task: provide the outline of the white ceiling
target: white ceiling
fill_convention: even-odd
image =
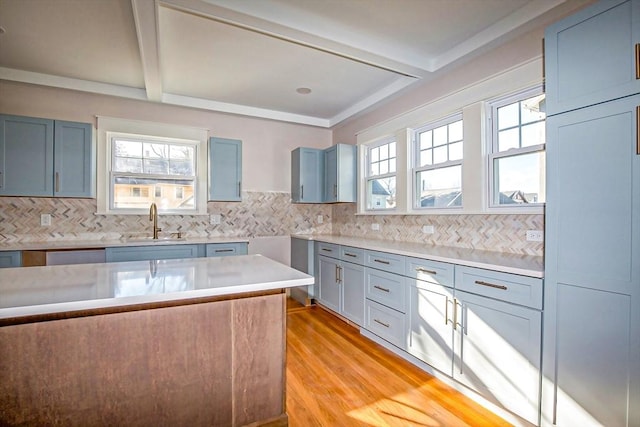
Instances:
[[[562,6],[572,2],[574,8],[590,0],[0,0],[0,71],[0,79],[46,85],[313,125],[329,128],[412,84],[432,78],[434,73],[463,62],[465,58],[519,35],[541,20],[562,12]],[[296,92],[296,88],[310,88],[312,93],[303,95]]]

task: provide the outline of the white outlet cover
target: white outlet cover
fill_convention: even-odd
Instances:
[[[323,224],[323,217],[322,215],[318,215],[317,218],[317,223],[319,224]]]
[[[51,224],[51,215],[49,214],[41,214],[40,222],[41,226],[50,226]]]
[[[536,242],[542,242],[544,238],[544,232],[541,230],[527,230],[526,233],[526,239],[527,241]]]
[[[422,230],[423,233],[426,234],[433,234],[435,230],[433,225],[423,225]]]
[[[372,223],[371,225],[371,229],[374,231],[379,231],[380,229],[380,224],[376,223]]]
[[[210,217],[210,224],[213,225],[217,225],[221,224],[221,215],[219,214],[211,214]]]

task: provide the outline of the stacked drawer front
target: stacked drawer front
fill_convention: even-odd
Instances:
[[[365,275],[366,296],[365,307],[365,328],[384,339],[401,348],[406,348],[406,328],[407,294],[405,279],[402,275],[405,270],[404,256],[372,251],[365,251],[365,263],[367,267]]]

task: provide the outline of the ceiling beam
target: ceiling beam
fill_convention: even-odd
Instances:
[[[148,100],[161,103],[163,94],[162,81],[160,68],[158,38],[157,9],[157,5],[156,1],[142,0],[131,0],[142,65],[146,91]]]

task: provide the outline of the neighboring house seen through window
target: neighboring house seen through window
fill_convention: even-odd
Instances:
[[[490,198],[492,207],[543,204],[545,200],[545,124],[546,115],[544,109],[545,96],[539,88],[514,95],[491,103],[492,134],[489,158],[490,182]]]
[[[414,165],[413,169],[414,183],[414,199],[416,208],[449,208],[462,206],[462,184],[463,134],[463,122],[460,114],[441,121],[415,130],[413,139],[414,153]]]

